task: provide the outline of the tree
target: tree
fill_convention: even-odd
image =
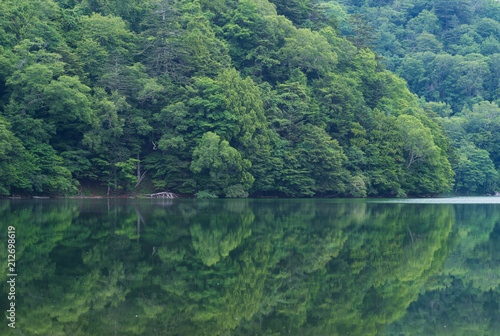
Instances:
[[[462,93],[467,97],[481,96],[483,89],[483,80],[486,75],[488,71],[487,65],[483,57],[479,55],[472,54],[465,58],[464,61],[459,64],[459,71],[461,75],[458,81],[458,87],[462,89]]]
[[[302,130],[302,141],[299,146],[303,158],[307,158],[307,163],[303,164],[310,172],[310,176],[314,181],[313,191],[320,194],[324,194],[328,193],[335,194],[345,194],[347,189],[347,185],[350,181],[350,175],[343,166],[345,162],[346,158],[342,150],[337,141],[333,139],[321,128],[309,124],[304,126]]]
[[[326,39],[321,35],[308,29],[299,29],[293,37],[286,39],[286,43],[280,50],[280,58],[281,64],[285,65],[291,70],[298,68],[307,75],[314,77],[324,76],[328,72],[333,70],[337,62],[337,56]]]
[[[228,142],[220,139],[218,135],[212,132],[206,132],[203,136],[199,144],[195,149],[193,153],[193,158],[190,168],[193,173],[198,174],[198,190],[208,190],[216,194],[219,194],[224,191],[228,195],[235,186],[239,185],[238,189],[245,191],[249,190],[254,182],[254,177],[247,171],[251,166],[251,161],[243,159],[241,155],[237,150],[230,146]]]
[[[180,16],[179,9],[180,3],[176,0],[149,0],[145,21],[143,20],[143,44],[141,52],[144,56],[144,62],[150,75],[166,79],[171,78],[178,81],[183,81],[187,69],[185,59],[187,55],[185,48],[180,42],[180,38],[185,32],[180,26],[178,20]]]
[[[433,12],[428,10],[424,10],[415,17],[408,21],[407,26],[407,30],[414,32],[418,34],[426,32],[430,34],[435,34],[439,32],[439,20]]]
[[[430,34],[426,32],[423,32],[417,36],[415,43],[415,51],[418,52],[429,52],[438,53],[442,50],[443,46],[442,45],[436,38],[433,34]]]
[[[32,189],[32,182],[29,177],[35,174],[36,167],[33,164],[33,162],[20,141],[9,129],[9,125],[0,115],[0,195],[10,195],[12,190],[24,190],[28,191]]]
[[[270,2],[276,5],[278,15],[283,15],[293,22],[294,24],[299,25],[303,23],[310,14],[312,7],[312,2],[309,0],[294,0],[290,1],[280,0],[271,0]]]
[[[131,159],[131,149],[128,145],[130,140],[125,140],[125,131],[124,133],[126,119],[124,115],[126,110],[130,109],[130,105],[128,105],[125,98],[116,91],[109,95],[101,88],[96,90],[94,98],[93,107],[96,112],[97,116],[92,128],[85,135],[81,143],[91,150],[95,156],[92,160],[92,173],[89,177],[97,177],[106,183],[107,187],[107,194],[110,195],[112,186],[116,190],[125,188],[131,184],[133,180],[130,174],[130,167],[137,162]]]
[[[500,52],[500,43],[497,38],[496,38],[492,35],[491,35],[486,39],[485,39],[481,45],[480,53],[486,56],[494,54],[499,54]]]
[[[187,47],[186,52],[190,55],[186,60],[188,65],[192,70],[193,76],[205,76],[209,77],[217,75],[225,69],[229,67],[230,63],[230,59],[228,55],[228,49],[225,42],[217,38],[208,20],[205,15],[197,4],[192,4],[185,12],[190,13],[184,15],[182,19],[187,21],[186,32],[182,37],[181,43]]]
[[[432,162],[438,156],[439,148],[434,144],[433,137],[429,129],[422,124],[416,117],[409,115],[400,115],[396,120],[403,142],[403,147],[407,153],[407,168],[410,168],[414,164],[421,161],[427,161]]]
[[[463,125],[467,133],[467,140],[475,144],[479,148],[488,151],[490,157],[493,161],[496,168],[500,167],[500,147],[498,143],[498,132],[500,125],[500,109],[497,104],[485,101],[474,105],[472,111],[465,108],[459,116],[466,119],[468,124]]]
[[[498,173],[493,164],[487,151],[479,149],[471,144],[465,144],[459,148],[457,154],[459,158],[458,165],[455,170],[456,172],[456,191],[464,191],[476,193],[477,192],[485,193],[494,191],[498,180]]]
[[[372,47],[371,43],[375,38],[374,29],[365,18],[362,14],[353,14],[349,16],[349,22],[352,34],[349,39],[357,49],[363,49]]]

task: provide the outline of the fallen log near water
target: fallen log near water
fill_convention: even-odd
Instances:
[[[158,192],[160,193],[146,194],[141,194],[139,195],[148,196],[152,198],[157,198],[172,199],[177,198],[180,196],[176,194],[171,192]]]

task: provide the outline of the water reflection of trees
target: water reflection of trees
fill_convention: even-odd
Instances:
[[[419,299],[411,304],[405,317],[386,330],[386,335],[479,335],[497,335],[500,328],[500,308],[500,214],[495,205],[454,205],[456,219],[450,237],[447,242],[448,256],[440,272],[431,278]]]
[[[341,204],[317,200],[261,201],[251,200],[177,201],[162,207],[148,202],[109,203],[63,201],[2,205],[0,216],[8,220],[1,227],[15,223],[21,238],[18,242],[19,268],[23,270],[19,285],[19,305],[25,309],[18,311],[19,330],[28,335],[229,335],[335,335],[340,334],[375,335],[391,322],[402,317],[409,304],[416,300],[423,284],[436,277],[448,252],[447,240],[454,216],[453,206],[389,205],[359,203]]]

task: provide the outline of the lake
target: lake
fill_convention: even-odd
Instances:
[[[8,317],[8,308],[15,303],[15,330],[7,325],[13,320],[5,319],[0,328],[0,335],[351,335],[497,335],[500,328],[500,198],[479,198],[360,200],[313,199],[175,200],[54,199],[40,200],[0,200],[0,231],[3,238],[0,254],[3,282],[0,305]],[[8,270],[8,232],[15,232],[15,267]]]

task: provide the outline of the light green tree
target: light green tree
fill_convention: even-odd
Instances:
[[[425,161],[433,162],[439,154],[439,148],[434,144],[433,137],[430,130],[421,123],[416,117],[409,115],[401,115],[397,118],[396,122],[399,128],[403,143],[403,147],[407,154],[407,168],[410,168],[414,164],[418,162]]]
[[[227,141],[223,140],[216,134],[212,132],[206,132],[193,152],[193,158],[190,168],[193,173],[198,174],[199,188],[207,189],[212,192],[219,194],[224,190],[226,190],[226,195],[233,196],[227,193],[227,189],[233,186],[240,185],[240,190],[244,192],[251,188],[255,178],[247,171],[251,167],[251,163],[248,159],[243,159],[241,155],[235,148],[231,147]],[[246,194],[242,192],[242,197]]]

